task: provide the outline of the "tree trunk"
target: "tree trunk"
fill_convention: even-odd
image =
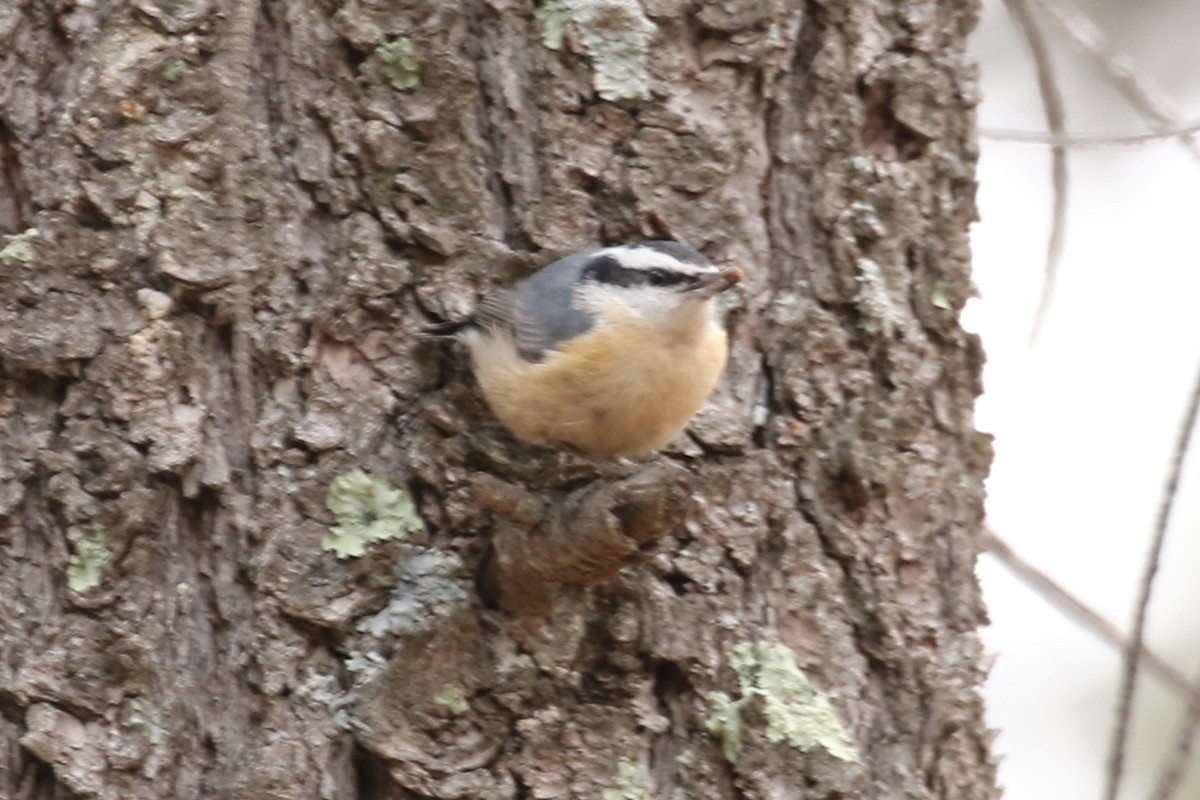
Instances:
[[[447,0],[15,2],[0,10],[0,232],[11,235],[0,252],[0,739],[0,796],[18,798],[995,798],[978,686],[986,668],[976,628],[985,618],[974,575],[989,444],[971,425],[982,352],[957,319],[970,290],[966,229],[973,216],[975,70],[964,52],[975,3],[616,0]],[[479,292],[579,248],[643,238],[677,238],[748,275],[729,317],[733,353],[721,387],[684,436],[655,458],[605,464],[516,442],[490,417],[459,351],[418,340],[422,325],[467,314]]]

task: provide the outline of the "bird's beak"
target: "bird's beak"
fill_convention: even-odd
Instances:
[[[739,267],[727,267],[691,286],[686,290],[688,294],[706,299],[713,297],[740,282],[745,275]]]

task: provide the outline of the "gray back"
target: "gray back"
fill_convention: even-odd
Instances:
[[[593,258],[597,249],[570,255],[548,265],[509,289],[496,290],[483,297],[475,312],[474,323],[483,328],[507,334],[513,338],[522,357],[531,361],[541,361],[548,352],[560,344],[589,330],[593,326],[590,315],[574,306],[575,291],[583,271]]]
[[[592,328],[592,316],[574,306],[575,292],[582,272],[598,251],[590,250],[567,256],[550,264],[514,287],[515,301],[518,307],[520,319],[528,324],[529,342],[518,341],[521,348],[539,351],[536,357],[540,358],[543,352]]]

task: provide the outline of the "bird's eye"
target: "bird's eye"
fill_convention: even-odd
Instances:
[[[656,268],[648,271],[648,282],[654,286],[662,286],[668,283],[670,276],[666,270]]]

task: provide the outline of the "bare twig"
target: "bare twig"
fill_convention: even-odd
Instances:
[[[1046,132],[1009,129],[980,129],[979,136],[999,143],[1014,144],[1030,144],[1042,146],[1058,146],[1076,148],[1085,148],[1115,146],[1129,147],[1156,143],[1169,139],[1200,133],[1200,118],[1183,123],[1161,128],[1156,131],[1130,134],[1088,134],[1070,133],[1059,136]]]
[[[1138,110],[1146,117],[1162,126],[1169,127],[1178,125],[1180,113],[1167,93],[1138,69],[1134,61],[1116,49],[1101,29],[1080,9],[1069,0],[1032,0],[1062,28],[1072,40],[1101,67],[1110,83]],[[1196,159],[1200,160],[1200,143],[1191,137],[1194,131],[1182,131],[1177,134],[1181,142]]]
[[[1180,427],[1156,521],[1154,534],[1141,583],[1131,638],[1126,648],[1118,703],[1117,716],[1112,737],[1105,799],[1116,800],[1124,764],[1135,688],[1145,635],[1146,620],[1154,579],[1162,552],[1171,512],[1177,493],[1181,472],[1193,433],[1200,405],[1200,372],[1194,384],[1186,413]]]
[[[1177,137],[1194,158],[1200,161],[1200,141],[1194,138],[1199,125],[1179,123],[1179,115],[1167,94],[1152,81],[1141,76],[1131,60],[1115,49],[1101,30],[1070,0],[1005,0],[1011,15],[1021,28],[1033,53],[1048,119],[1052,102],[1046,87],[1053,82],[1043,44],[1026,2],[1034,3],[1064,29],[1070,38],[1100,66],[1105,76],[1151,124],[1157,134]],[[1154,533],[1139,591],[1131,636],[1124,648],[1125,655],[1109,760],[1105,798],[1116,800],[1123,771],[1139,668],[1144,661],[1150,669],[1157,665],[1145,648],[1145,627],[1151,595],[1182,470],[1200,408],[1200,378],[1198,374],[1178,436],[1155,524]],[[1161,775],[1154,797],[1158,800],[1167,800],[1177,792],[1200,725],[1200,677],[1193,686],[1186,688],[1189,710],[1172,756]],[[1054,271],[1049,263],[1034,327],[1035,338],[1053,293]],[[1063,157],[1066,146],[1075,146],[1075,141],[1066,141],[1061,127],[1050,126],[1049,143],[1057,160]],[[1051,255],[1059,221],[1056,217],[1051,236]],[[1061,194],[1055,194],[1055,212],[1060,212]]]
[[[1152,800],[1170,800],[1178,791],[1187,768],[1200,724],[1200,675],[1193,684],[1193,693],[1190,697],[1184,722],[1176,741],[1176,745],[1159,778]]]
[[[1005,0],[1006,7],[1029,47],[1036,70],[1039,89],[1048,128],[1056,138],[1065,134],[1065,110],[1047,45],[1029,7],[1028,0]],[[1048,312],[1052,300],[1065,233],[1065,218],[1068,182],[1066,148],[1061,145],[1051,145],[1051,162],[1053,201],[1051,232],[1048,242],[1042,289],[1030,337],[1030,344],[1035,340]]]
[[[988,553],[1031,589],[1106,643],[1124,652],[1130,644],[1116,626],[1069,592],[1048,575],[1015,553],[1007,543],[992,531],[986,530],[985,545]],[[1173,666],[1164,658],[1143,644],[1142,657],[1149,670],[1192,703],[1200,702],[1200,688],[1194,687],[1185,675]]]

